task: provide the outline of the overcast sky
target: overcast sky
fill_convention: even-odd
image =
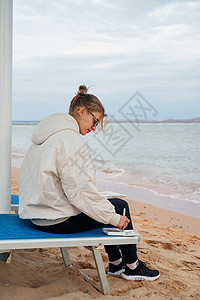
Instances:
[[[69,103],[80,84],[92,85],[89,92],[98,96],[106,108],[107,113],[114,114],[116,118],[122,118],[121,109],[127,101],[138,91],[157,112],[155,116],[149,114],[148,119],[189,118],[200,117],[200,1],[137,0],[14,0],[13,90],[13,120],[38,120],[54,112],[68,112]]]

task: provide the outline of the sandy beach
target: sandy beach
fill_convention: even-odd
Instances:
[[[104,296],[86,282],[80,272],[82,271],[87,274],[95,280],[98,278],[91,252],[82,247],[69,249],[70,256],[73,266],[65,269],[59,248],[47,249],[14,250],[12,254],[12,260],[10,264],[0,262],[1,273],[0,274],[0,299],[27,299],[31,300],[42,299],[127,299],[131,298],[138,299],[200,299],[200,219],[190,217],[168,210],[155,207],[151,205],[142,203],[127,199],[130,205],[134,224],[141,236],[141,240],[138,245],[138,257],[149,265],[160,270],[161,275],[159,279],[153,282],[135,282],[127,281],[119,277],[115,277],[108,275],[112,296]],[[12,168],[12,193],[18,194],[18,168]],[[107,256],[103,250],[102,253],[103,258],[106,268],[108,264]]]

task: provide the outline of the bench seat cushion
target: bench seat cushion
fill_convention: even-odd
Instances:
[[[70,234],[56,234],[43,232],[36,229],[35,229],[30,220],[26,220],[20,219],[18,214],[0,214],[0,240],[21,239],[34,239],[65,238],[86,238],[97,237],[102,238],[100,237],[105,237],[105,235],[102,231],[102,228],[98,228],[78,233]]]

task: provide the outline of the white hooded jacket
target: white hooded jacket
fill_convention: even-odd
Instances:
[[[115,226],[119,223],[120,215],[116,214],[114,207],[108,200],[99,193],[95,183],[95,173],[87,144],[83,140],[79,132],[79,125],[73,117],[67,114],[54,114],[42,120],[34,131],[32,138],[32,144],[27,152],[20,170],[19,179],[19,194],[20,198],[19,207],[19,214],[21,219],[54,220],[62,220],[78,214],[82,212],[101,223],[110,224]]]

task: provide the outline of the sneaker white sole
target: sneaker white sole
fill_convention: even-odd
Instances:
[[[129,276],[123,273],[122,276],[124,279],[128,280],[143,281],[153,281],[159,278],[160,276],[160,274],[156,276],[152,277],[145,276],[135,275],[133,276],[129,275]]]
[[[108,273],[106,274],[115,275],[113,276],[120,275],[125,271],[125,267],[124,269],[122,269],[118,271],[117,271],[114,273],[108,271]]]

